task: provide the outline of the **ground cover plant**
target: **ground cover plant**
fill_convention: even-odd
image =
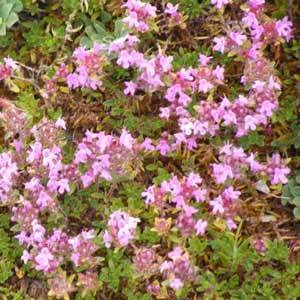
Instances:
[[[0,181],[0,296],[5,299],[298,299],[300,295],[300,209],[299,150],[300,104],[298,96],[299,68],[298,13],[297,4],[292,1],[247,0],[167,1],[114,0],[14,1],[2,0],[0,8],[1,50],[0,77],[0,122],[1,126]]]

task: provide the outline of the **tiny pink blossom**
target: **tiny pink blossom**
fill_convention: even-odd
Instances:
[[[199,219],[201,220],[198,220],[195,226],[196,234],[198,235],[202,235],[200,236],[204,235],[208,224],[207,221],[203,220]]]
[[[137,84],[135,84],[135,83],[131,81],[127,81],[126,83],[125,81],[126,88],[124,89],[124,93],[125,95],[129,95],[134,96],[135,92],[137,88]]]
[[[225,48],[227,44],[226,38],[224,37],[215,37],[213,40],[213,42],[216,44],[213,46],[213,50],[216,51],[223,53],[225,52]]]
[[[229,3],[229,0],[211,0],[211,4],[215,5],[218,9],[222,9],[224,6],[225,5]]]
[[[122,132],[120,137],[120,141],[121,145],[122,145],[128,149],[132,149],[132,148],[134,144],[134,139],[130,133],[125,129],[122,129]]]
[[[65,121],[61,118],[59,118],[59,120],[58,118],[55,124],[55,125],[57,128],[61,128],[65,130],[66,130],[66,125]]]

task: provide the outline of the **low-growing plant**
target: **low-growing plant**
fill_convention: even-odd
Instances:
[[[61,3],[36,3],[27,21],[25,15],[20,28],[14,33],[23,37],[16,59],[5,57],[0,65],[0,82],[6,96],[0,99],[0,119],[3,132],[0,159],[0,203],[4,210],[0,221],[0,284],[5,284],[0,292],[17,299],[21,296],[15,290],[21,280],[21,293],[29,295],[23,283],[30,278],[48,291],[48,298],[96,299],[100,294],[107,299],[295,299],[300,296],[297,280],[300,272],[298,266],[289,262],[290,250],[298,248],[295,242],[289,250],[276,228],[269,233],[255,231],[259,223],[275,219],[261,215],[270,203],[275,203],[283,188],[282,203],[298,203],[298,177],[290,179],[289,153],[269,151],[274,147],[281,150],[273,141],[273,136],[281,138],[280,96],[288,93],[273,60],[273,51],[277,56],[281,45],[289,43],[293,36],[292,22],[281,14],[272,17],[264,0],[249,0],[242,4],[228,0],[197,1],[145,2],[139,0],[115,1],[65,1]],[[199,15],[208,22],[203,36],[191,28]],[[25,12],[30,11],[30,3],[24,0]],[[15,103],[8,98],[17,95]],[[298,122],[292,116],[287,121]],[[23,58],[30,50],[30,57]]]

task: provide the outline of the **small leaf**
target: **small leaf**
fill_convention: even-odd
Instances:
[[[300,207],[300,196],[296,196],[298,197],[293,198],[293,204]]]
[[[294,197],[296,197],[300,196],[300,186],[297,186],[293,187],[290,189],[291,193]]]
[[[285,187],[284,185],[283,191],[281,197],[281,201],[282,205],[288,205],[286,204],[292,200],[292,195],[291,193],[288,185],[286,185]]]
[[[7,19],[6,23],[7,25],[7,27],[11,27],[12,26],[19,20],[18,15],[14,12],[12,12]]]
[[[296,218],[300,220],[300,207],[295,207],[297,208],[294,208],[293,212]]]

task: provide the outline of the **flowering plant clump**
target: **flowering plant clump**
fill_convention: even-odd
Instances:
[[[109,230],[105,231],[103,239],[107,248],[111,247],[112,242],[117,246],[121,246],[126,247],[130,241],[134,239],[136,229],[137,225],[140,221],[138,218],[134,218],[123,212],[117,211],[112,213],[108,222],[108,229]]]
[[[167,2],[127,0],[97,3],[86,1],[43,4],[43,16],[38,15],[37,24],[48,24],[45,36],[36,38],[43,25],[31,29],[27,21],[16,32],[29,46],[13,56],[6,55],[0,65],[0,89],[6,90],[0,98],[0,206],[0,282],[14,286],[18,280],[35,280],[42,283],[51,299],[95,299],[101,297],[109,299],[227,299],[262,298],[295,299],[300,296],[295,279],[300,273],[300,268],[289,263],[285,237],[290,240],[290,250],[299,249],[294,230],[289,237],[281,226],[290,222],[287,218],[288,213],[275,205],[283,186],[288,183],[294,161],[290,156],[296,148],[277,147],[273,140],[284,134],[287,127],[280,120],[283,98],[287,97],[291,79],[286,79],[280,59],[284,56],[283,51],[292,43],[295,32],[290,18],[279,13],[280,18],[274,18],[264,0],[233,1],[229,0],[214,0],[188,5],[182,0]],[[15,293],[8,295],[14,299],[39,297],[21,288],[21,294]],[[34,15],[42,9],[37,3],[25,5],[24,19],[28,11]],[[299,200],[297,187],[291,186],[294,202]],[[10,259],[9,249],[14,247],[20,250]],[[274,223],[280,215],[283,220],[279,227]],[[30,62],[23,54],[30,50]],[[59,14],[54,23],[51,14]],[[98,121],[89,123],[95,114]],[[290,118],[296,126],[297,116]],[[44,18],[48,9],[53,12]],[[42,58],[38,62],[35,51]],[[206,26],[196,25],[199,20]],[[14,44],[18,50],[22,44]]]
[[[68,164],[63,162],[63,139],[65,127],[65,123],[61,118],[54,122],[44,119],[27,132],[22,132],[23,128],[17,121],[11,133],[21,131],[20,139],[14,140],[12,151],[1,153],[1,202],[11,207],[12,214],[11,219],[17,225],[16,229],[19,233],[15,236],[21,245],[25,247],[21,259],[26,263],[30,263],[36,270],[51,274],[57,273],[60,267],[71,261],[75,267],[83,267],[88,268],[90,273],[99,262],[95,254],[98,248],[94,241],[96,237],[94,230],[83,230],[75,236],[71,235],[59,228],[48,230],[46,226],[48,220],[44,218],[49,214],[57,214],[60,208],[59,199],[62,195],[71,191],[71,187],[80,186],[87,187],[101,178],[107,180],[112,180],[114,176],[126,174],[126,169],[122,168],[121,164],[127,165],[133,157],[138,154],[138,147],[136,141],[124,128],[120,137],[108,135],[102,132],[97,133],[87,132],[85,137],[79,143],[72,162]],[[122,246],[126,246],[129,240],[133,238],[133,232],[139,219],[127,217],[124,213],[125,219],[128,223],[127,227],[119,223],[122,231],[116,238]],[[5,120],[13,114],[13,120],[25,120],[23,114],[11,105],[8,109],[4,109],[2,113],[2,119]],[[81,164],[85,164],[86,172],[81,172]],[[117,222],[122,215],[115,213]],[[28,138],[33,138],[32,142],[28,144]],[[112,221],[108,221],[108,225],[113,226]],[[57,280],[53,276],[52,285]],[[81,276],[81,285],[85,285]],[[22,115],[14,115],[18,113]],[[22,175],[26,172],[26,176]]]

